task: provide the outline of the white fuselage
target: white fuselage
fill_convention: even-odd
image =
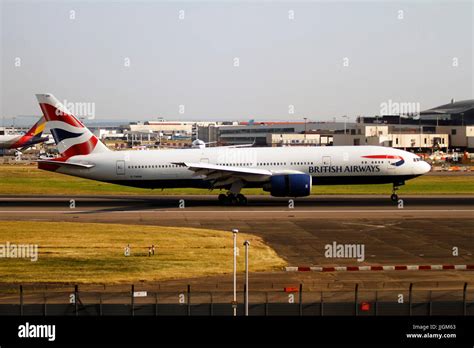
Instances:
[[[313,185],[322,184],[397,183],[424,174],[430,170],[430,166],[413,153],[387,147],[371,146],[330,146],[324,147],[233,148],[221,147],[194,149],[125,151],[112,151],[72,157],[67,162],[94,165],[90,168],[62,167],[56,170],[58,172],[90,179],[132,186],[154,188],[187,187],[209,187],[204,177],[177,163],[206,163],[232,167],[265,169],[277,174],[305,173],[311,175]],[[251,176],[246,175],[246,187],[260,187],[268,178],[259,175]],[[380,158],[369,158],[363,156],[374,156]]]
[[[12,145],[19,141],[21,139],[22,135],[0,135],[0,149],[10,149]]]

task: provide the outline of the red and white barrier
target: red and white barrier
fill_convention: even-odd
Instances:
[[[351,271],[401,271],[405,270],[408,271],[431,270],[474,270],[474,265],[396,265],[394,266],[346,266],[324,267],[318,266],[304,267],[306,266],[298,267],[285,267],[286,271],[291,272],[308,272],[312,271],[319,272],[328,272]]]

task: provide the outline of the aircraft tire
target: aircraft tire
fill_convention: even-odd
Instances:
[[[236,196],[239,205],[243,206],[247,205],[247,199],[244,195],[240,194],[238,194],[237,197]]]
[[[224,194],[219,194],[218,197],[218,199],[221,204],[225,204],[226,200],[226,195]]]

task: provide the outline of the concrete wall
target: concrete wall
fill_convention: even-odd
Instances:
[[[399,133],[395,134],[389,134],[378,136],[370,136],[345,134],[334,134],[334,146],[351,145],[362,145],[385,146],[389,146],[399,148],[432,148],[435,138],[441,138],[440,144],[442,148],[449,147],[449,138],[448,134],[431,134],[427,133],[419,134],[412,134]]]
[[[438,133],[447,133],[450,138],[451,146],[456,147],[468,147],[468,137],[474,137],[474,126],[437,126],[436,128]]]

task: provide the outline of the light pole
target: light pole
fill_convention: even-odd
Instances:
[[[248,295],[249,287],[249,280],[248,282],[249,270],[248,258],[249,248],[250,243],[247,239],[244,243],[245,249],[245,316],[248,316],[248,311],[249,299]]]
[[[237,264],[236,260],[237,254],[237,237],[238,229],[234,229],[232,230],[233,236],[233,304],[232,302],[233,310],[233,316],[237,316],[237,306],[236,279],[236,272]]]
[[[303,124],[305,124],[304,139],[305,144],[306,144],[306,140],[307,126],[307,118],[305,117],[304,119],[305,123]]]
[[[344,135],[346,135],[346,125],[348,116],[346,115],[342,116],[343,119],[344,117]]]

